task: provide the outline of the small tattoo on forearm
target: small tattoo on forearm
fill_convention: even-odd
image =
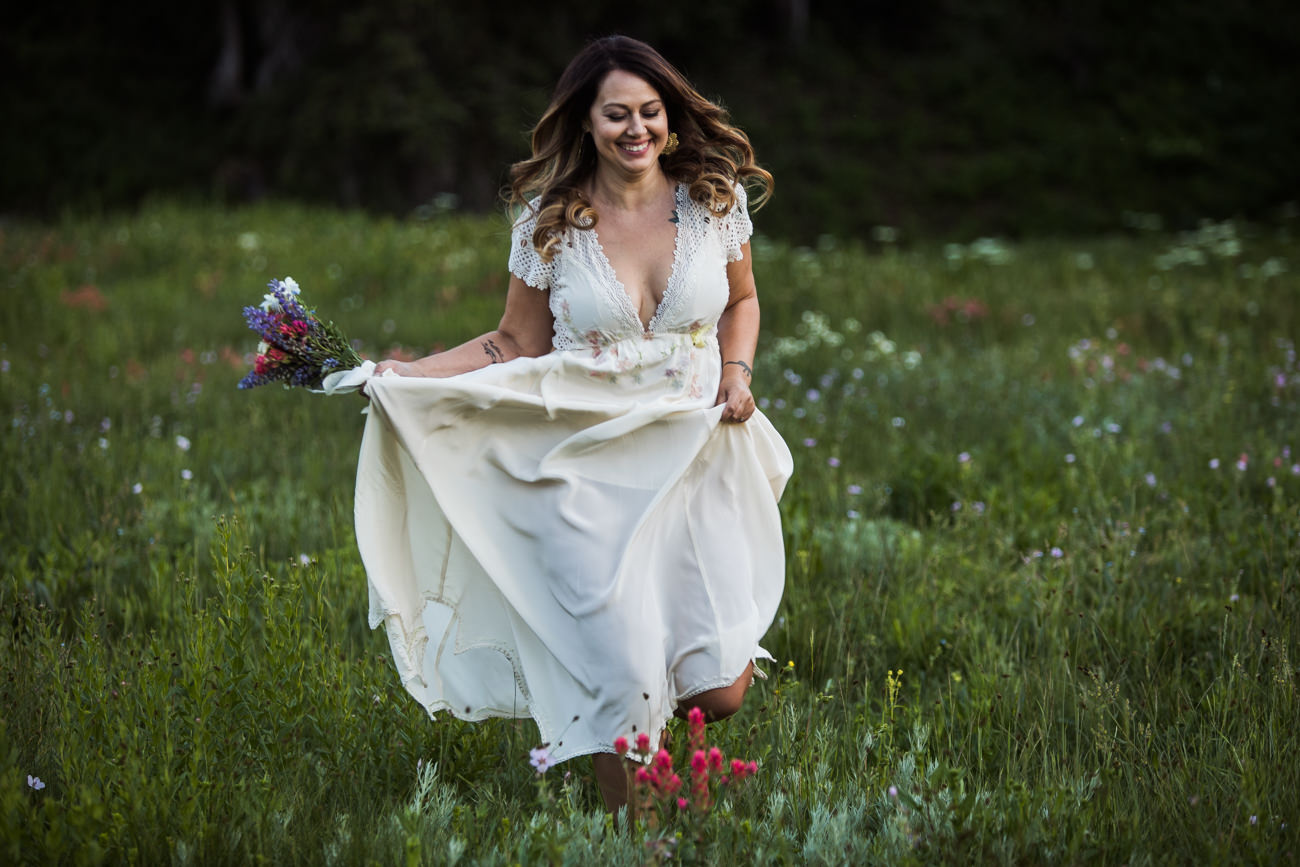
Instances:
[[[752,370],[749,364],[742,360],[732,360],[724,363],[724,367],[732,364],[740,366],[747,376],[752,380]]]
[[[490,359],[490,363],[497,363],[505,361],[504,354],[497,346],[493,340],[489,338],[481,344],[485,353]]]

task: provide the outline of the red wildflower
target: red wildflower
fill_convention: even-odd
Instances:
[[[86,284],[74,291],[63,291],[60,296],[60,302],[65,306],[72,309],[86,309],[96,313],[102,312],[108,307],[108,301],[99,288],[93,285]]]

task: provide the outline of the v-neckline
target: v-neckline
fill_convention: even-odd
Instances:
[[[643,321],[638,310],[634,305],[625,285],[619,278],[600,241],[596,227],[591,228],[591,237],[597,258],[605,272],[606,281],[615,297],[619,307],[629,319],[629,324],[635,323],[643,335],[649,336],[654,334],[670,297],[674,292],[680,257],[679,253],[682,239],[682,221],[685,217],[681,196],[682,184],[676,183],[673,190],[674,212],[676,216],[673,255],[668,278],[662,295],[649,321]]]

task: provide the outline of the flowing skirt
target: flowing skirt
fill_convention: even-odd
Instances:
[[[712,406],[718,374],[716,342],[699,348],[678,340],[649,354],[640,346],[635,368],[614,354],[574,350],[516,360],[447,379],[377,377],[366,383],[371,402],[359,458],[355,507],[358,544],[369,579],[371,628],[385,625],[401,682],[431,714],[444,709],[464,720],[532,716],[555,761],[611,749],[615,738],[660,730],[681,699],[734,682],[753,658],[770,657],[758,644],[773,618],[784,586],[784,551],[777,503],[793,465],[788,448],[761,412],[743,424],[720,424],[721,408]]]

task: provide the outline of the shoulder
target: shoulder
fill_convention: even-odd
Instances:
[[[528,201],[518,214],[514,215],[511,233],[511,247],[509,257],[509,271],[529,285],[539,289],[549,289],[554,277],[557,256],[546,262],[536,248],[534,239],[540,196]]]

